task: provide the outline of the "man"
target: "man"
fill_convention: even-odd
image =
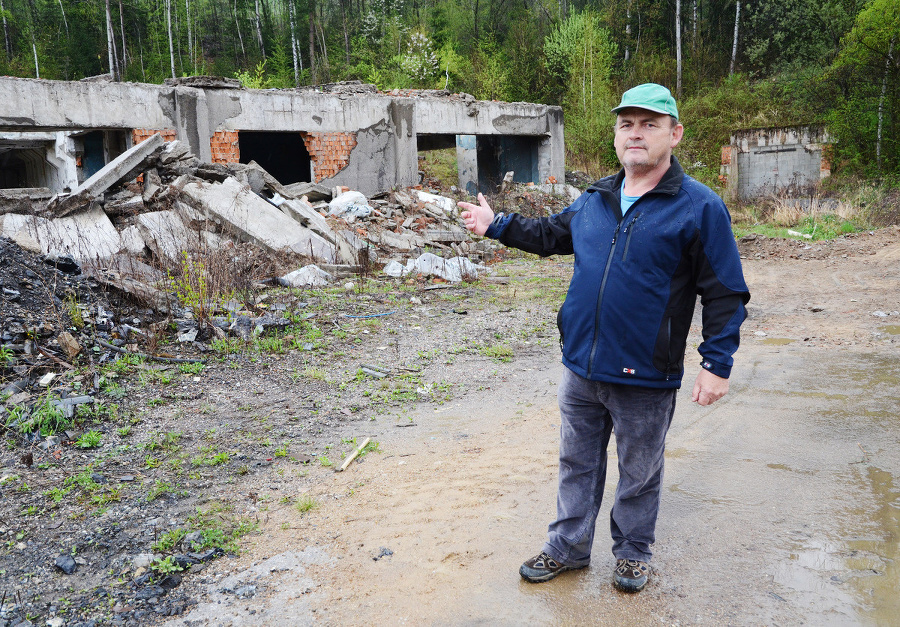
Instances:
[[[564,571],[584,568],[589,564],[595,524],[603,495],[610,434],[615,430],[620,476],[611,513],[612,552],[617,559],[613,585],[626,592],[638,592],[647,584],[662,482],[665,437],[674,412],[676,391],[681,385],[686,341],[698,293],[703,307],[703,341],[700,345],[701,367],[692,391],[692,400],[705,407],[724,396],[749,298],[726,206],[713,191],[685,174],[672,152],[683,136],[675,101],[667,88],[648,83],[626,91],[616,111],[615,146],[623,170],[597,182],[562,213],[539,219],[527,219],[518,214],[495,214],[480,193],[478,205],[459,202],[467,229],[539,255],[574,254],[574,270],[568,292],[557,318],[565,370],[558,390],[561,426],[557,519],[548,527],[548,539],[541,553],[523,564],[519,574],[529,582],[546,582]]]

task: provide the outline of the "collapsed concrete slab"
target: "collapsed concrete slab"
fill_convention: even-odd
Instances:
[[[157,133],[146,140],[134,146],[111,161],[80,185],[68,196],[62,197],[55,203],[51,203],[51,209],[55,215],[62,217],[71,213],[83,206],[85,202],[97,197],[118,182],[129,175],[165,143],[162,136]]]
[[[97,204],[92,204],[88,210],[67,217],[50,220],[34,215],[7,214],[0,217],[0,233],[26,249],[54,258],[70,257],[79,263],[93,259],[104,259],[110,257],[120,250],[122,246],[121,238],[110,220]]]
[[[52,198],[53,194],[49,188],[44,187],[42,188],[26,188],[0,189],[0,215],[8,213],[33,213],[39,208],[45,207],[47,202]]]
[[[234,232],[242,239],[249,240],[271,251],[289,250],[331,263],[336,260],[335,247],[322,237],[300,225],[233,178],[229,178],[220,184],[208,184],[200,182],[192,182],[183,187],[183,193],[199,205],[215,220]]]
[[[183,251],[199,250],[201,246],[201,241],[197,233],[188,229],[175,211],[158,211],[141,214],[136,219],[136,225],[144,241],[151,249],[157,257],[173,261],[179,261]]]

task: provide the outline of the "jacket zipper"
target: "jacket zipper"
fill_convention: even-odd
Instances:
[[[671,321],[672,319],[670,315],[667,319],[667,351],[666,374],[666,380],[668,381],[670,378],[670,370],[672,363],[672,353],[671,348],[672,344],[671,337]]]
[[[622,261],[623,263],[626,261],[631,239],[634,229],[637,220],[640,215],[640,212],[636,212],[632,220],[629,225],[625,227],[623,231],[623,235],[627,232],[627,236],[624,248]]]
[[[595,312],[594,335],[588,365],[588,380],[592,374],[594,360],[597,348],[599,336],[599,324],[600,312],[605,288],[613,258],[615,253],[618,236],[621,225],[621,220],[615,230],[600,286]]]

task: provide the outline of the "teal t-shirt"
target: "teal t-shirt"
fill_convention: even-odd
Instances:
[[[624,192],[624,179],[620,191],[620,202],[621,210],[623,215],[626,213],[633,203],[637,201],[641,196],[627,196]]]

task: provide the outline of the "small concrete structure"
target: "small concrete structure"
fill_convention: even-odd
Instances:
[[[730,197],[743,199],[780,194],[800,194],[831,174],[830,140],[823,125],[801,126],[738,130],[733,133],[729,145],[722,148],[721,180],[726,184],[727,192]]]
[[[515,171],[514,181],[538,184],[564,180],[563,110],[546,105],[476,101],[472,96],[428,91],[383,94],[355,85],[333,88],[327,93],[310,90],[258,90],[235,87],[233,81],[180,79],[161,85],[100,82],[68,82],[4,77],[0,79],[0,157],[4,146],[17,151],[15,164],[5,166],[0,158],[0,187],[47,187],[55,192],[70,191],[134,145],[159,132],[165,141],[180,139],[201,161],[219,163],[257,163],[284,185],[312,181],[329,187],[345,185],[369,196],[418,183],[418,150],[457,148],[460,186],[472,191],[493,191],[508,171]],[[39,143],[22,149],[23,142]]]

